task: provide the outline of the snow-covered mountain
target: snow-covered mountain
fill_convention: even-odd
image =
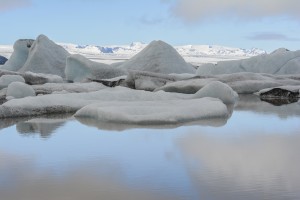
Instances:
[[[181,46],[174,46],[179,53],[186,61],[191,63],[195,65],[200,65],[206,63],[217,63],[218,61],[231,60],[235,60],[247,58],[258,55],[267,53],[265,51],[257,48],[247,49],[227,47],[223,46],[211,45],[183,45]],[[93,45],[79,45],[75,44],[57,43],[64,47],[69,53],[74,54],[80,54],[94,61],[101,62],[109,64],[130,59],[133,56],[138,53],[148,45],[140,42],[134,42],[129,45],[107,45],[103,46]],[[0,55],[4,56],[9,58],[13,51],[13,45],[0,45]]]
[[[266,51],[257,48],[247,49],[236,48],[228,47],[213,45],[186,45],[182,46],[175,46],[175,49],[183,56],[197,56],[195,57],[202,56],[237,56],[250,57],[266,53]],[[89,55],[96,54],[109,54],[133,56],[139,52],[148,45],[140,42],[135,42],[128,45],[112,45],[106,46],[84,45],[66,44],[60,43],[64,48],[71,53],[76,53],[91,54]]]

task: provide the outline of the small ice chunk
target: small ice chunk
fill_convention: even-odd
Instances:
[[[8,87],[8,85],[14,82],[21,82],[25,83],[25,81],[23,77],[19,75],[4,75],[0,77],[0,89],[2,89]]]
[[[26,84],[21,82],[12,82],[8,87],[6,95],[8,97],[18,98],[22,98],[30,96],[36,96],[36,94],[32,86]]]

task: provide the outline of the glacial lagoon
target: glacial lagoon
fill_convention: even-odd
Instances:
[[[42,117],[34,119],[18,119],[0,120],[0,200],[48,200],[52,199],[69,200],[120,199],[143,200],[161,199],[168,200],[199,200],[250,200],[257,199],[290,200],[300,199],[300,130],[300,104],[296,102],[286,105],[277,106],[261,101],[254,95],[241,96],[229,119],[215,119],[202,121],[170,127],[139,127],[109,124],[100,124],[90,121],[81,121],[69,116],[60,116]]]

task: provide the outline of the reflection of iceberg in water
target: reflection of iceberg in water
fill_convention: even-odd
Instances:
[[[199,125],[206,126],[219,127],[224,126],[227,122],[228,118],[224,117],[225,118],[219,118],[205,119],[187,123],[181,123],[170,125],[154,125],[148,126],[144,125],[128,124],[112,123],[102,122],[96,119],[90,118],[80,117],[76,117],[77,120],[81,123],[88,126],[95,127],[102,130],[122,131],[126,130],[139,128],[156,129],[171,129],[176,128],[182,126],[188,126]]]
[[[1,120],[0,125],[0,130],[11,126],[16,125],[16,129],[20,134],[25,135],[40,134],[41,137],[45,138],[50,137],[52,133],[53,133],[59,128],[63,126],[68,120],[73,119],[71,114],[65,114],[61,115],[54,115],[44,116],[37,118],[30,117],[18,118],[6,118]]]
[[[34,119],[27,121],[18,123],[16,126],[17,131],[21,134],[24,135],[41,134],[39,135],[43,138],[47,138],[50,137],[52,133],[54,133],[57,129],[61,127],[66,123],[66,119],[44,119],[38,118],[40,119]]]
[[[234,110],[241,111],[248,111],[256,113],[274,114],[282,118],[285,118],[295,116],[300,116],[300,102],[293,103],[285,105],[277,106],[271,104],[267,102],[263,101],[260,100],[259,96],[255,95],[240,95],[240,98]]]
[[[300,159],[299,155],[300,147],[300,137],[295,129],[296,134],[285,135],[277,134],[262,134],[258,132],[246,137],[221,139],[210,134],[203,134],[203,131],[179,139],[178,143],[183,152],[183,156],[186,160],[187,170],[194,186],[199,192],[200,199],[229,200],[241,199],[246,200],[261,199],[284,200],[300,199],[300,176],[299,172],[300,164]],[[274,133],[274,129],[268,131]],[[257,131],[260,130],[258,126]]]

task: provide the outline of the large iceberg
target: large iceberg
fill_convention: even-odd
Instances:
[[[108,65],[103,63],[99,63],[91,61],[83,56],[79,55],[75,54],[77,55],[72,55],[67,58],[65,72],[67,81],[79,82],[87,80],[100,79],[107,79],[116,77],[121,76],[127,74],[127,70],[126,70]]]
[[[152,41],[149,45],[136,55],[129,60],[125,62],[119,66],[121,68],[141,71],[145,71],[166,74],[176,73],[178,74],[185,73],[189,73],[194,74],[196,70],[191,64],[186,63],[184,59],[180,55],[173,47],[166,43],[162,41]]]
[[[198,99],[179,100],[157,101],[145,101],[123,102],[117,101],[101,103],[89,105],[79,110],[74,116],[77,117],[93,118],[101,122],[128,124],[148,125],[163,125],[181,123],[183,123],[203,119],[222,117],[228,117],[228,112],[227,108],[220,100],[213,98],[202,98]]]
[[[52,41],[48,39],[45,35],[39,35],[36,40],[19,40],[15,43],[14,48],[14,52],[10,58],[6,63],[1,69],[4,69],[12,71],[17,71],[23,73],[30,71],[36,73],[52,74],[57,75],[64,77],[66,75],[64,74],[66,63],[66,59],[70,54],[62,47],[56,44]]]
[[[300,50],[296,51],[290,51],[286,49],[279,49],[269,54],[265,54],[253,57],[248,59],[229,61],[222,61],[217,63],[216,65],[212,64],[205,64],[200,66],[197,70],[197,75],[207,75],[226,74],[242,72],[264,73],[271,74],[281,74],[279,75],[288,74],[300,74]]]
[[[70,113],[75,112],[83,107],[87,105],[98,103],[106,102],[119,101],[119,102],[126,101],[136,102],[141,101],[154,101],[153,105],[157,101],[180,100],[199,99],[198,94],[188,94],[170,93],[162,91],[155,92],[151,92],[138,90],[133,90],[128,88],[122,87],[117,87],[113,88],[108,88],[100,90],[95,92],[83,93],[55,94],[52,94],[34,97],[28,97],[21,99],[14,99],[9,101],[5,103],[0,106],[0,118],[33,116],[46,114],[65,113]],[[186,113],[182,113],[183,116]]]

